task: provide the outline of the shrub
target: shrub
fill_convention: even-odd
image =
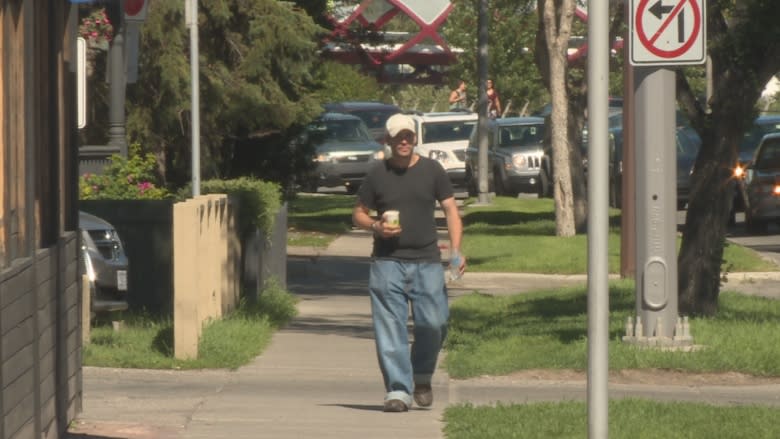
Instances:
[[[281,207],[281,189],[279,184],[245,177],[228,180],[208,180],[201,183],[201,194],[222,193],[237,198],[240,206],[238,221],[238,226],[242,237],[257,228],[265,232],[266,236],[270,236],[274,223],[274,219]],[[192,192],[191,185],[187,185],[178,192],[179,199],[185,199],[190,196]]]
[[[143,154],[138,144],[130,145],[129,157],[125,158],[117,154],[111,155],[111,162],[106,168],[102,175],[88,173],[81,176],[79,180],[80,199],[84,200],[107,199],[163,199],[170,196],[169,192],[164,188],[157,185],[158,180],[155,172],[157,167],[155,155],[149,154]]]

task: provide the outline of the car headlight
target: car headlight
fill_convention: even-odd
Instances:
[[[372,156],[374,160],[384,160],[385,158],[385,151],[383,150],[378,150]]]
[[[96,252],[98,252],[98,251],[97,247],[89,234],[86,230],[82,230],[81,232],[82,238],[82,250],[88,250]]]
[[[738,164],[734,169],[734,177],[739,179],[743,177],[744,173],[745,170],[743,166]]]
[[[318,154],[315,158],[314,161],[319,162],[327,162],[331,160],[331,158],[330,154],[326,153],[320,153],[322,154]]]
[[[773,189],[772,193],[777,196],[780,196],[780,184],[775,184]]]
[[[523,155],[517,154],[512,156],[512,164],[517,168],[523,168],[527,166],[527,160],[525,156]]]
[[[443,163],[448,161],[448,157],[446,152],[445,151],[437,150],[431,150],[428,155],[432,159]]]

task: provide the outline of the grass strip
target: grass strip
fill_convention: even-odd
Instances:
[[[276,329],[291,319],[296,314],[295,297],[275,283],[264,291],[257,303],[242,302],[236,311],[222,319],[205,324],[199,343],[198,358],[189,360],[179,360],[173,357],[173,321],[169,318],[152,317],[144,314],[130,314],[123,317],[124,324],[121,330],[115,331],[110,322],[100,322],[91,329],[91,343],[84,346],[82,363],[86,366],[156,369],[234,369],[248,363],[265,349]]]
[[[775,421],[780,414],[779,408],[756,406],[717,406],[700,403],[674,402],[659,402],[637,399],[610,400],[608,424],[609,438],[642,439],[671,438],[702,439],[725,438],[762,438],[767,439],[780,437],[780,423]],[[444,414],[446,438],[451,439],[487,439],[492,438],[517,439],[584,439],[588,437],[587,406],[584,402],[567,401],[563,402],[485,406],[459,405],[447,407]]]
[[[586,286],[509,296],[490,296],[476,293],[458,298],[452,304],[445,365],[452,378],[465,378],[483,375],[504,375],[525,369],[571,369],[583,371],[587,369],[587,301]],[[691,318],[690,324],[694,342],[702,348],[694,352],[668,352],[641,348],[622,342],[627,317],[635,315],[636,302],[633,281],[617,281],[610,284],[609,370],[655,368],[691,372],[739,372],[759,376],[780,376],[780,331],[776,330],[780,317],[780,301],[725,292],[720,295],[718,315],[712,318]]]

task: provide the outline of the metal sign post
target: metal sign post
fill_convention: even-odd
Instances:
[[[631,0],[629,23],[629,48],[631,65],[637,66],[634,77],[635,117],[635,153],[636,289],[636,320],[628,319],[624,341],[653,346],[686,346],[693,343],[689,333],[678,316],[676,229],[676,139],[675,66],[703,63],[706,58],[705,35],[705,7],[701,0]]]
[[[608,353],[609,331],[608,232],[609,216],[608,212],[609,172],[608,131],[609,71],[609,4],[603,1],[589,2],[588,38],[589,54],[587,74],[588,88],[588,127],[591,147],[588,148],[588,160],[590,171],[588,175],[588,354],[588,382],[587,389],[588,411],[588,438],[606,439],[608,435],[608,385],[609,357]]]
[[[630,36],[629,43],[631,64],[638,66],[657,65],[661,66],[699,64],[704,63],[706,56],[706,26],[705,3],[701,0],[631,0],[631,15],[629,23]]]
[[[191,150],[192,196],[196,197],[200,195],[200,124],[199,97],[199,52],[198,29],[198,5],[197,0],[185,0],[185,20],[186,24],[190,29],[190,55],[191,77],[191,110],[192,116],[191,125]]]

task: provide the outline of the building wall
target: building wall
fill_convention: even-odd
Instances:
[[[66,0],[0,0],[0,438],[62,438],[68,425],[81,409],[81,334],[78,254],[76,165],[75,142],[73,50],[75,43],[76,9]]]

